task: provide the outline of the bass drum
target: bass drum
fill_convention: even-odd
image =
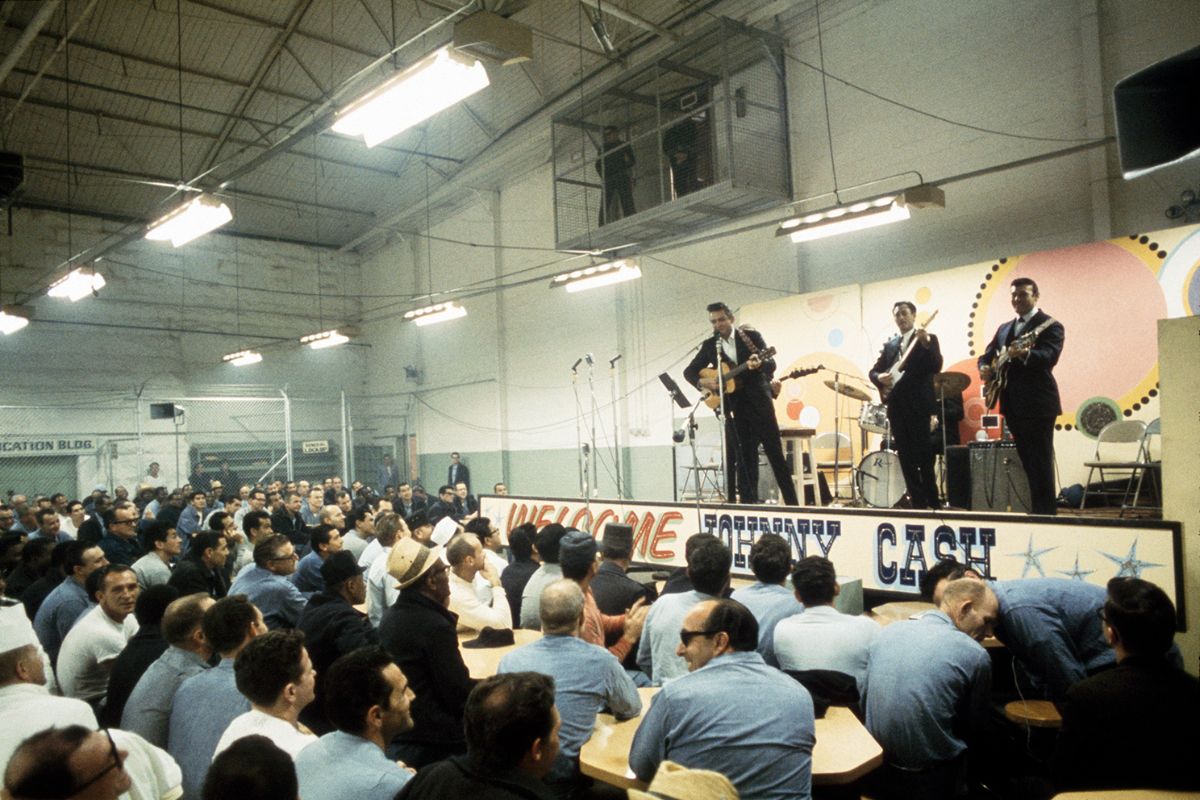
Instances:
[[[892,508],[904,497],[906,486],[898,456],[894,451],[880,450],[867,454],[860,463],[855,478],[860,495],[869,506],[877,508]]]

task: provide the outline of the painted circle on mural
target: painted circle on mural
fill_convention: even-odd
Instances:
[[[914,295],[914,302],[918,305],[924,305],[930,301],[932,294],[931,290],[927,287],[924,286],[917,289]]]
[[[864,390],[876,398],[876,393],[865,377],[860,367],[842,355],[830,352],[813,352],[786,365],[780,364],[775,375],[783,376],[796,369],[810,369],[821,364],[825,369],[818,372],[783,382],[781,394],[775,401],[776,418],[782,428],[806,427],[817,428],[823,424],[832,430],[836,414],[840,414],[842,430],[858,418],[861,403],[836,393],[824,385],[825,379],[833,379],[835,371],[841,373],[841,381]]]
[[[1167,308],[1170,316],[1175,317],[1200,314],[1200,229],[1189,234],[1168,256],[1162,264],[1160,280],[1166,298]]]
[[[819,426],[821,419],[819,410],[814,407],[807,407],[801,411],[798,421],[801,427],[806,427],[815,429]]]
[[[977,365],[975,359],[966,359],[950,365],[944,365],[943,369],[948,372],[957,372],[967,375],[970,381],[966,389],[962,391],[964,418],[960,423],[960,440],[964,443],[973,439],[977,431],[981,429],[981,419],[984,414],[990,413],[981,395],[983,383],[979,376]]]
[[[807,298],[805,302],[811,317],[815,319],[820,319],[833,311],[835,304],[835,296],[831,294],[824,294]]]
[[[1122,412],[1116,402],[1106,397],[1094,397],[1085,401],[1078,407],[1076,414],[1077,428],[1090,438],[1097,438],[1101,430],[1108,424],[1121,418]]]
[[[844,341],[844,332],[839,328],[834,328],[829,331],[827,335],[827,342],[830,347],[836,348],[841,347]]]
[[[1144,382],[1152,379],[1157,363],[1146,356],[1157,352],[1157,320],[1167,315],[1166,301],[1154,273],[1158,266],[1153,253],[1147,249],[1144,258],[1111,242],[1105,241],[1012,258],[993,266],[991,280],[981,285],[979,310],[975,313],[972,340],[980,354],[998,327],[1014,317],[1009,296],[1009,282],[1015,277],[1030,277],[1038,283],[1040,292],[1039,307],[1063,324],[1067,333],[1064,351],[1054,371],[1064,408],[1076,408],[1089,398],[1104,396],[1129,404],[1139,399]]]

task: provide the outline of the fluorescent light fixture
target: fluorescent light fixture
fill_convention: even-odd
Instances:
[[[98,292],[106,283],[103,276],[90,267],[80,267],[51,284],[48,290],[48,295],[57,298],[65,298],[73,302]]]
[[[237,366],[245,366],[255,364],[261,362],[263,358],[260,352],[249,350],[243,350],[237,352],[228,354],[222,357],[224,362]]]
[[[424,326],[461,318],[467,316],[467,310],[453,300],[447,302],[424,307],[406,312],[403,318],[407,321],[412,321],[419,326]]]
[[[218,199],[209,195],[200,194],[152,223],[146,233],[145,238],[154,241],[170,241],[174,247],[179,247],[227,223],[232,220],[232,213],[227,205]]]
[[[29,324],[29,315],[27,310],[22,307],[14,306],[5,306],[0,309],[0,332],[6,336],[21,330]]]
[[[889,194],[791,218],[782,222],[776,232],[777,236],[787,235],[796,243],[814,240],[893,223],[911,218],[911,207],[944,207],[944,191],[934,186],[923,184],[896,194]]]
[[[551,280],[550,288],[561,287],[572,293],[637,279],[643,277],[637,259],[621,259],[614,261],[590,266],[557,275]]]
[[[447,46],[432,53],[388,80],[339,112],[331,130],[350,136],[362,136],[368,149],[375,146],[490,85],[487,72],[482,63]]]
[[[318,333],[305,336],[300,339],[301,344],[306,344],[311,348],[315,350],[328,348],[340,345],[349,342],[350,338],[336,329],[332,329]]]

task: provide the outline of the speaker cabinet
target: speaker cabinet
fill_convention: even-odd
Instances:
[[[172,403],[150,403],[150,419],[174,419],[176,411],[176,406]]]
[[[1123,177],[1130,179],[1200,154],[1200,105],[1197,101],[1197,90],[1200,85],[1200,47],[1196,47],[1131,74],[1117,82],[1113,91],[1117,140]]]
[[[1013,442],[974,442],[969,445],[971,509],[979,511],[1030,512],[1030,490],[1024,469]]]

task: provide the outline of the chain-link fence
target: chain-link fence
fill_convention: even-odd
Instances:
[[[276,480],[318,480],[339,475],[348,487],[356,479],[372,486],[384,455],[396,455],[391,443],[375,441],[368,434],[356,444],[353,402],[341,393],[329,397],[291,396],[280,390],[252,396],[216,394],[136,397],[98,396],[86,401],[54,401],[0,406],[0,499],[64,493],[69,499],[83,497],[100,485],[111,493],[123,486],[133,495],[139,483],[175,488],[190,483],[207,487],[219,479],[225,493],[235,493],[240,485]]]

